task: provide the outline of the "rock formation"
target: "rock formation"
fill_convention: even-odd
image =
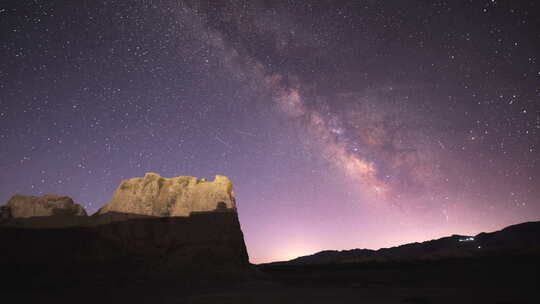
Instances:
[[[0,211],[0,218],[22,218],[39,217],[59,215],[70,216],[87,216],[86,212],[82,206],[78,204],[75,204],[71,198],[67,196],[61,196],[50,194],[44,195],[40,197],[15,194]]]
[[[184,176],[169,178],[162,177],[155,173],[148,173],[142,178],[133,178],[123,181],[114,193],[112,201],[98,211],[99,215],[111,212],[163,217],[164,216],[188,216],[193,212],[200,212],[222,210],[236,210],[236,205],[232,182],[225,176],[217,175],[213,182],[208,181],[194,177]]]
[[[16,195],[0,210],[0,251],[5,258],[0,260],[0,269],[7,274],[10,270],[24,281],[32,276],[33,267],[54,268],[60,271],[51,278],[62,277],[64,272],[77,272],[87,268],[92,274],[98,266],[106,276],[140,274],[148,275],[161,274],[189,277],[194,275],[205,276],[218,274],[222,276],[244,274],[251,270],[237,213],[232,183],[226,176],[218,176],[211,182],[193,177],[164,178],[154,173],[147,173],[144,178],[134,178],[121,182],[111,201],[90,218],[83,209],[67,196],[46,195],[39,197]],[[27,269],[22,266],[29,264],[34,265]]]

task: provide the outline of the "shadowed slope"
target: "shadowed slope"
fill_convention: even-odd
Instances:
[[[119,220],[133,215],[123,214],[110,214],[108,219],[97,217],[91,219],[108,223],[75,227],[53,228],[23,228],[12,226],[0,226],[0,251],[3,257],[0,262],[3,277],[11,277],[10,283],[24,282],[23,286],[46,284],[48,280],[90,280],[103,276],[113,277],[132,276],[174,276],[178,278],[203,277],[241,277],[249,272],[250,266],[236,212],[207,212],[194,214],[189,217],[141,218]],[[111,221],[112,216],[117,218]]]
[[[411,243],[389,248],[382,248],[378,250],[360,249],[344,250],[340,251],[332,250],[322,251],[312,255],[304,256],[288,261],[269,263],[274,265],[331,264],[364,263],[369,262],[398,262],[418,260],[432,260],[458,258],[467,258],[487,256],[510,255],[521,255],[540,254],[540,221],[517,224],[507,227],[499,231],[488,233],[481,233],[475,236],[454,235],[434,240],[417,243]]]

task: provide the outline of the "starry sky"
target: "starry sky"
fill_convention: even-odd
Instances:
[[[480,0],[476,1],[259,1],[30,1],[10,0],[0,3],[0,201],[5,202],[15,193],[38,195],[49,193],[68,195],[92,213],[109,201],[120,180],[155,172],[167,177],[190,175],[212,180],[215,174],[229,175],[236,188],[239,216],[252,263],[288,259],[326,249],[379,248],[455,234],[469,234],[496,230],[511,224],[540,219],[540,22],[540,4],[535,1]]]

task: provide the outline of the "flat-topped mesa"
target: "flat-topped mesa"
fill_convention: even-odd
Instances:
[[[87,214],[83,207],[79,204],[75,204],[71,198],[67,196],[62,196],[51,194],[44,195],[40,197],[16,194],[10,199],[6,205],[1,207],[0,214],[0,218],[27,218],[36,217],[55,216],[59,215],[66,216],[86,216]]]
[[[232,183],[227,177],[218,175],[213,182],[191,177],[164,178],[154,173],[148,173],[142,178],[133,178],[123,181],[113,195],[112,201],[99,210],[96,216],[72,216],[86,213],[68,197],[48,195],[41,198],[15,195],[6,206],[0,206],[0,253],[8,258],[0,259],[0,269],[10,275],[20,277],[24,282],[35,273],[35,269],[59,269],[59,273],[66,269],[99,269],[100,277],[117,276],[121,277],[132,276],[174,275],[180,278],[201,277],[223,277],[232,278],[250,273],[249,259],[238,217]],[[50,276],[44,275],[46,281],[55,280],[52,270]]]
[[[143,178],[131,178],[123,181],[116,190],[111,201],[98,211],[97,215],[108,213],[117,213],[164,217],[165,216],[188,216],[193,212],[200,212],[236,210],[235,196],[232,183],[228,177],[219,175],[212,181],[189,176],[182,176],[170,178],[166,178],[154,173],[146,173]]]

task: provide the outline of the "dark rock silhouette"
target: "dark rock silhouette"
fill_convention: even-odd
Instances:
[[[0,250],[4,258],[0,262],[2,270],[14,265],[29,265],[43,267],[53,267],[57,269],[72,268],[76,265],[83,267],[87,264],[110,265],[114,268],[127,267],[131,272],[141,274],[160,274],[164,273],[185,275],[192,274],[239,274],[249,264],[242,234],[236,212],[208,212],[194,214],[189,217],[178,217],[156,218],[152,217],[118,220],[120,218],[129,218],[129,214],[111,214],[109,219],[105,219],[106,224],[97,224],[57,228],[24,228],[6,225],[0,228]],[[115,216],[114,222],[109,220]]]

